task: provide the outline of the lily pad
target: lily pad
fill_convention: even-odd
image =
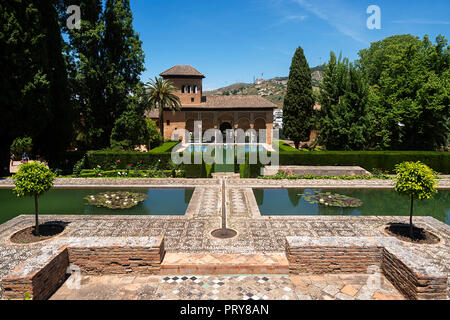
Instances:
[[[115,210],[124,209],[129,209],[134,207],[141,203],[147,199],[148,195],[143,193],[119,192],[105,192],[94,195],[90,195],[84,198],[87,202],[87,205],[94,205],[98,207],[104,207]]]
[[[298,196],[303,196],[303,199],[309,203],[314,204],[320,204],[326,206],[334,207],[351,208],[361,207],[364,203],[360,199],[354,198],[348,196],[327,192],[321,192],[323,193],[309,194],[302,194]]]

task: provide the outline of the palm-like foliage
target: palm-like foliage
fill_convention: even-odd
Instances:
[[[151,109],[159,108],[160,126],[161,134],[164,140],[164,110],[170,109],[174,113],[181,110],[181,102],[178,96],[174,94],[178,90],[173,83],[167,80],[160,78],[155,78],[154,80],[150,80],[146,85],[145,92],[145,98]]]

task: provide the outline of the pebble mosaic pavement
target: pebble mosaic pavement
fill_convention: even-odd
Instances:
[[[294,187],[298,188],[326,186],[335,187],[392,187],[392,181],[369,180],[365,181],[353,180],[310,180],[282,181],[246,179],[229,180],[226,197],[227,203],[228,226],[238,231],[238,236],[230,240],[217,240],[210,237],[210,232],[221,226],[221,195],[219,181],[215,179],[182,180],[164,179],[115,180],[111,179],[57,179],[56,187],[75,187],[105,185],[123,187],[132,185],[142,187],[197,187],[185,216],[178,217],[158,216],[41,216],[41,223],[49,221],[62,221],[68,224],[65,231],[60,237],[111,237],[164,236],[166,249],[169,252],[254,254],[259,253],[284,252],[286,236],[330,237],[387,236],[382,230],[387,223],[394,222],[408,223],[408,217],[345,217],[331,216],[261,217],[251,188],[256,186],[263,187]],[[14,233],[33,224],[33,216],[19,216],[0,226],[0,279],[7,275],[12,269],[29,258],[38,250],[52,241],[29,245],[13,245],[8,238]],[[427,257],[444,272],[450,274],[450,227],[430,217],[415,217],[416,224],[440,235],[443,241],[437,245],[416,245],[408,244],[410,250],[418,255]],[[450,180],[441,180],[440,188],[450,187]],[[0,180],[0,184],[7,188],[11,183],[7,179]]]

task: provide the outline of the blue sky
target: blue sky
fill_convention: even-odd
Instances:
[[[145,53],[147,70],[142,76],[143,82],[176,64],[187,64],[192,65],[205,75],[204,90],[213,89],[239,82],[252,82],[255,77],[271,78],[277,76],[287,76],[293,54],[299,45],[303,47],[310,66],[316,66],[328,60],[330,51],[341,52],[352,60],[357,59],[358,51],[368,47],[370,43],[392,35],[409,33],[422,38],[426,33],[434,40],[437,35],[442,34],[448,39],[450,35],[450,1],[446,0],[424,1],[408,0],[254,0],[131,0],[135,29],[140,35]],[[366,25],[366,21],[369,16],[366,12],[369,5],[378,5],[381,10],[381,30],[369,30]]]

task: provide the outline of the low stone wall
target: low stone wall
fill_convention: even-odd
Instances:
[[[7,277],[2,280],[5,295],[7,299],[20,300],[28,299],[37,300],[44,300],[49,298],[59,286],[63,284],[66,279],[66,274],[69,263],[67,248],[64,247],[56,251],[52,248],[43,248],[39,255],[30,259],[25,263],[18,266],[9,273]]]
[[[164,240],[161,237],[157,238],[140,238],[118,239],[104,238],[99,241],[95,239],[84,239],[79,243],[72,244],[68,247],[69,259],[70,263],[79,267],[82,273],[91,275],[102,274],[121,274],[136,273],[149,275],[159,273],[164,254]]]
[[[26,299],[39,300],[46,300],[65,282],[69,266],[77,266],[83,274],[127,274],[131,273],[144,274],[159,274],[164,254],[164,241],[162,237],[144,237],[142,238],[70,238],[63,240],[58,240],[40,250],[35,257],[28,259],[9,273],[2,281],[4,294],[7,299],[20,300]]]
[[[431,268],[427,271],[419,271],[412,267],[400,259],[395,254],[384,248],[383,255],[382,270],[387,279],[407,298],[413,300],[443,300],[447,299],[447,290],[448,276],[442,274]]]
[[[316,238],[302,237],[287,237],[286,246],[286,252],[290,267],[290,272],[295,274],[308,273],[322,274],[327,273],[365,273],[373,266],[379,267],[386,277],[406,298],[416,300],[434,300],[447,298],[447,284],[448,278],[447,274],[436,267],[433,262],[413,254],[398,239],[385,237],[367,238],[355,238],[333,237]]]

